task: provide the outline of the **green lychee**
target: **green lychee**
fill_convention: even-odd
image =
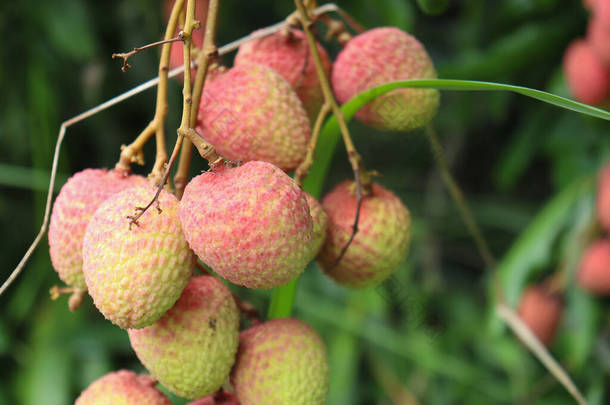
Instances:
[[[193,399],[214,393],[221,387],[227,378],[234,362],[238,344],[239,322],[239,312],[231,293],[218,279],[210,276],[200,276],[192,278],[173,307],[160,319],[152,325],[138,330],[133,329],[128,331],[131,344],[138,357],[150,372],[166,387],[172,392],[182,397]]]
[[[249,328],[240,334],[240,342],[237,360],[231,375],[231,381],[241,405],[252,405],[272,404],[277,405],[325,405],[328,389],[328,365],[325,346],[317,332],[305,323],[296,319],[276,319]]]
[[[338,283],[352,287],[365,287],[379,284],[389,277],[406,258],[411,238],[411,219],[409,211],[398,197],[390,191],[380,185],[373,183],[371,193],[363,197],[357,233],[342,259],[336,264],[337,259],[352,234],[357,205],[357,199],[355,193],[355,182],[345,181],[337,186],[322,200],[322,205],[329,217],[329,225],[326,239],[317,258],[322,269]]]
[[[155,388],[156,383],[150,376],[144,375],[138,375],[130,371],[123,370],[110,373],[92,383],[76,400],[75,405],[171,405],[170,400],[161,392]]]
[[[133,215],[135,206],[145,206],[155,194],[157,188],[147,185],[126,190],[111,197],[102,203],[91,219],[85,233],[83,245],[83,269],[88,290],[96,306],[105,317],[122,328],[142,328],[155,322],[176,302],[191,275],[196,261],[183,235],[178,217],[178,200],[168,192],[162,191],[159,198],[159,204],[163,211],[159,213],[153,208],[145,212],[136,225],[130,227],[128,216]]]
[[[62,281],[75,288],[86,289],[86,285],[82,269],[82,247],[84,234],[89,220],[101,203],[111,196],[127,188],[146,184],[146,178],[136,175],[126,176],[113,170],[93,169],[86,169],[73,175],[61,189],[59,194],[55,201],[51,215],[48,236],[52,264]]]

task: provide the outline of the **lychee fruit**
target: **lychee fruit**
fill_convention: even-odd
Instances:
[[[569,87],[575,99],[586,104],[596,105],[602,103],[607,97],[610,91],[610,72],[602,62],[589,43],[583,40],[576,40],[570,44],[565,53],[563,63],[566,80]]]
[[[212,395],[207,396],[189,403],[186,405],[240,405],[238,399],[230,392],[223,389],[217,393]]]
[[[170,400],[161,392],[155,388],[156,383],[150,376],[144,375],[138,375],[130,371],[123,370],[110,373],[95,381],[86,389],[81,394],[76,400],[75,405],[171,405]]]
[[[411,219],[409,211],[398,197],[390,191],[374,182],[370,194],[363,196],[357,233],[340,261],[336,262],[353,232],[353,227],[357,206],[356,188],[354,181],[344,181],[323,198],[322,205],[329,218],[329,224],[326,239],[317,258],[320,266],[330,277],[340,284],[352,287],[365,287],[379,284],[389,277],[406,258],[411,238]]]
[[[306,36],[301,30],[291,29],[287,32],[281,31],[259,39],[247,42],[241,45],[236,55],[234,64],[238,66],[253,63],[260,64],[273,69],[291,84],[302,102],[311,120],[315,119],[323,103],[324,99],[314,60],[309,48]],[[328,78],[331,70],[331,64],[329,56],[320,44],[316,43],[325,72]]]
[[[545,284],[529,285],[524,291],[521,297],[518,309],[519,316],[524,321],[543,344],[548,345],[552,342],[561,319],[563,310],[563,302],[560,295],[552,290]]]
[[[417,39],[396,27],[381,27],[369,30],[351,39],[339,54],[333,66],[332,75],[332,85],[338,100],[343,104],[361,92],[385,83],[400,80],[437,78],[433,64],[424,47]],[[430,121],[436,113],[439,103],[439,92],[433,89],[403,88],[394,90],[373,100],[358,111],[355,117],[367,125],[383,130],[406,131],[422,127]]]
[[[199,276],[192,278],[173,307],[159,320],[146,328],[128,331],[131,344],[139,359],[154,376],[173,393],[189,399],[199,398],[217,392],[227,378],[234,362],[238,344],[239,324],[239,312],[231,292],[222,282],[211,276]]]
[[[125,189],[139,185],[144,185],[148,183],[144,177],[135,175],[125,176],[113,170],[95,169],[86,169],[73,175],[61,189],[59,194],[55,201],[50,220],[48,239],[52,264],[62,281],[75,288],[86,289],[84,277],[82,270],[82,245],[86,227],[91,217],[101,203],[111,196]]]
[[[308,204],[313,223],[313,237],[311,245],[312,247],[311,258],[313,259],[318,253],[326,237],[326,233],[328,228],[328,216],[319,202],[310,194],[304,191],[303,193]]]
[[[598,173],[598,183],[596,203],[596,210],[598,222],[599,222],[605,230],[610,230],[610,163],[604,166]]]
[[[135,225],[131,226],[127,217],[134,214],[134,207],[145,205],[155,194],[157,188],[147,185],[126,190],[111,197],[101,204],[91,219],[85,233],[83,245],[83,270],[88,290],[96,306],[107,319],[124,329],[145,327],[156,321],[176,302],[191,275],[196,260],[183,235],[178,217],[178,200],[170,193],[162,191],[159,197],[161,213],[152,208],[144,213]]]
[[[240,343],[236,362],[231,375],[231,381],[240,402],[245,405],[256,404],[299,405],[325,405],[328,389],[328,366],[325,345],[316,331],[304,322],[290,318],[288,319],[275,319],[252,327],[240,333]]]
[[[609,71],[610,61],[610,15],[608,15],[609,21],[603,21],[601,17],[596,16],[589,21],[587,35],[587,40],[593,50],[605,67],[608,76],[610,75]],[[608,11],[610,14],[610,2],[608,2]]]
[[[584,289],[594,294],[602,296],[610,294],[610,241],[603,239],[595,242],[589,246],[582,256],[577,278],[579,285]]]
[[[267,162],[253,161],[237,167],[221,166],[195,177],[187,184],[180,206],[179,214],[186,239],[199,258],[221,276],[236,284],[252,288],[274,288],[287,282],[301,274],[310,259],[312,238],[312,220],[304,194],[292,179],[275,166]]]
[[[311,132],[307,114],[301,102],[289,83],[275,71],[264,66],[252,64],[236,66],[217,76],[205,86],[199,110],[199,132],[203,138],[214,146],[220,155],[230,160],[246,162],[256,160],[267,161],[286,171],[294,170],[304,158]]]

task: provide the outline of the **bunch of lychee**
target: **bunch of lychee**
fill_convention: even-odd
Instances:
[[[574,40],[565,51],[563,63],[566,82],[574,98],[584,103],[594,105],[605,105],[610,99],[610,0],[584,0],[584,5],[590,11],[591,15],[588,25],[587,34],[585,38]]]
[[[287,175],[304,160],[311,134],[311,119],[318,114],[324,99],[316,69],[303,32],[291,28],[242,45],[231,69],[216,69],[207,80],[199,110],[198,131],[226,160],[190,180],[180,201],[170,191],[160,191],[157,210],[152,208],[136,218],[133,213],[149,202],[157,190],[142,177],[113,170],[88,169],[76,174],[64,185],[54,205],[49,235],[52,262],[61,279],[78,291],[88,291],[99,311],[110,321],[127,331],[133,349],[151,376],[139,376],[127,371],[112,373],[93,383],[77,400],[77,404],[166,404],[168,399],[154,387],[156,380],[175,394],[202,404],[324,404],[328,387],[328,368],[323,340],[310,326],[296,319],[277,319],[252,325],[240,333],[240,312],[234,295],[220,278],[247,288],[266,289],[279,287],[298,277],[315,257],[323,271],[338,283],[351,287],[370,287],[386,280],[406,258],[411,236],[411,215],[399,197],[379,184],[367,184],[359,211],[358,233],[352,234],[358,206],[356,182],[344,181],[319,202]],[[390,27],[365,32],[348,41],[331,69],[331,61],[321,45],[317,44],[326,73],[332,77],[332,86],[340,103],[364,90],[389,81],[435,77],[434,68],[423,46],[407,33]],[[439,98],[437,90],[405,89],[388,93],[363,108],[356,117],[368,125],[387,130],[410,130],[426,124],[435,114]],[[216,275],[192,275],[198,259]]]

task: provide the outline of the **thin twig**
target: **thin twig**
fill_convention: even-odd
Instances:
[[[307,175],[313,163],[315,151],[323,123],[326,116],[330,113],[331,107],[329,103],[324,103],[317,116],[312,133],[312,135],[307,148],[307,152],[305,157],[295,171],[294,180],[300,187],[304,179]]]
[[[358,230],[358,223],[360,215],[360,210],[363,194],[370,193],[371,181],[370,175],[366,170],[352,140],[342,112],[332,92],[330,84],[322,63],[314,35],[310,29],[312,22],[304,5],[302,0],[295,0],[299,19],[306,35],[310,51],[313,57],[321,87],[324,95],[325,103],[329,104],[337,120],[345,146],[350,164],[354,173],[356,186],[357,208],[353,226],[353,231],[348,241],[342,250],[342,253],[335,262],[334,267],[337,265],[349,247],[355,236]]]
[[[135,47],[132,51],[124,53],[112,53],[112,59],[121,58],[123,59],[123,64],[121,68],[122,71],[125,72],[132,67],[128,62],[129,58],[147,49],[158,46],[178,41],[183,41],[182,30],[176,37],[159,41],[145,45],[141,47]]]

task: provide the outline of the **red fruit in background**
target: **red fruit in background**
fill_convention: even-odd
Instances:
[[[596,205],[597,219],[604,229],[610,230],[610,164],[606,164],[600,171],[598,175],[598,184]]]
[[[584,289],[596,295],[605,295],[610,294],[610,240],[601,240],[591,244],[582,256],[577,280],[580,286]]]
[[[589,21],[587,36],[587,40],[594,51],[606,67],[607,70],[610,70],[610,14],[607,21],[604,21],[600,16],[596,16]]]
[[[524,291],[521,297],[518,310],[519,315],[543,344],[548,345],[552,342],[561,319],[563,308],[563,303],[561,297],[555,292],[550,291],[548,286],[544,284],[529,285]]]
[[[156,384],[153,378],[147,375],[137,375],[131,371],[121,370],[106,375],[95,381],[85,390],[81,394],[76,400],[75,405],[172,405],[170,401],[162,392],[155,388]]]
[[[235,58],[235,66],[250,63],[261,64],[274,70],[291,84],[305,107],[311,120],[314,120],[322,105],[324,100],[313,57],[309,49],[305,35],[302,30],[291,29],[288,33],[278,32],[257,40],[251,41],[241,45]],[[327,77],[330,73],[331,67],[330,58],[322,46],[317,42],[317,46]]]
[[[230,392],[223,389],[219,392],[213,395],[208,396],[189,403],[186,405],[239,405],[238,399]]]
[[[610,71],[602,62],[597,54],[589,43],[583,40],[576,40],[570,44],[565,53],[563,62],[565,75],[567,83],[575,99],[581,102],[594,105],[602,103],[608,96],[610,92]]]

